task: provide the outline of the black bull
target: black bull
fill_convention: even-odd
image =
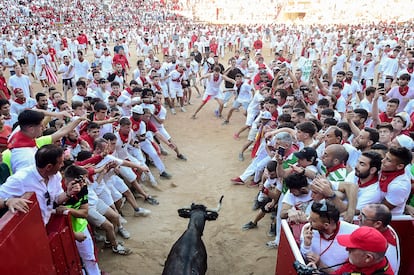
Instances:
[[[217,209],[208,209],[203,205],[197,205],[193,203],[190,208],[184,208],[178,209],[179,216],[185,218],[190,218],[189,224],[187,229],[175,243],[172,248],[168,256],[164,266],[163,275],[205,275],[207,268],[207,254],[205,246],[201,237],[202,237],[206,220],[216,220],[220,209],[223,196],[221,196]]]

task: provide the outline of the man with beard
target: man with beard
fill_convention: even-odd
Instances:
[[[332,271],[338,268],[333,266],[339,265],[347,260],[348,256],[348,253],[346,249],[338,244],[337,235],[350,234],[359,227],[358,226],[339,220],[340,213],[335,206],[322,200],[321,203],[314,202],[312,205],[308,223],[302,229],[300,240],[300,250],[305,259],[319,267],[332,267]],[[331,270],[324,270],[330,273]]]
[[[371,128],[367,127],[360,131],[358,137],[357,135],[353,141],[353,145],[354,145],[356,149],[360,150],[362,152],[370,150],[372,145],[379,141],[379,134],[377,130],[373,128]]]
[[[379,174],[381,167],[381,162],[382,158],[380,154],[374,151],[367,151],[362,153],[358,160],[355,170],[350,173],[346,178],[345,182],[357,183],[358,187],[358,192],[356,210],[356,214],[360,213],[359,212],[365,205],[373,203],[381,203],[381,194],[379,186]],[[339,186],[340,192],[342,188],[348,188],[345,184],[343,187]]]
[[[41,92],[40,92],[35,95],[36,100],[36,106],[35,104],[34,109],[49,111],[48,108],[48,100],[47,95]]]

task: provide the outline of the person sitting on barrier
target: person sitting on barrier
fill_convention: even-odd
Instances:
[[[332,274],[351,274],[347,272],[352,272],[352,274],[362,274],[371,275],[376,274],[391,275],[395,274],[385,254],[387,249],[387,240],[379,231],[372,227],[362,226],[350,234],[346,235],[340,235],[337,237],[339,245],[343,246],[348,251],[349,255],[348,261],[344,264]]]
[[[88,213],[88,188],[87,183],[88,171],[80,166],[70,165],[65,169],[64,174],[65,185],[72,183],[72,184],[77,183],[80,185],[80,191],[72,196],[62,205],[56,209],[56,213],[62,214],[67,210],[71,216],[72,224],[72,229],[74,230],[75,238],[75,242],[86,271],[88,275],[99,275],[101,272],[97,263],[94,252],[94,243],[88,229],[88,223],[87,219]]]
[[[337,236],[343,234],[349,234],[359,227],[358,226],[339,220],[340,212],[334,205],[324,200],[320,202],[313,202],[309,218],[309,223],[305,225],[302,229],[300,240],[300,250],[305,259],[309,262],[316,264],[316,266],[334,270],[335,270],[339,267],[336,267],[346,261],[348,254],[345,248],[338,244]]]
[[[361,209],[359,217],[361,227],[362,226],[366,226],[373,227],[379,231],[386,239],[388,243],[388,247],[385,254],[394,272],[398,274],[400,263],[400,246],[398,237],[396,232],[390,225],[392,218],[391,212],[385,205],[381,204],[367,204]]]
[[[294,223],[307,223],[307,216],[309,215],[311,206],[313,201],[312,194],[308,181],[304,173],[294,173],[285,178],[284,182],[289,190],[287,192],[283,198],[283,207],[281,213],[281,219],[288,219],[289,222]]]

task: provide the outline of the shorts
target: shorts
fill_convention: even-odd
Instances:
[[[69,78],[71,79],[62,79],[62,85],[70,88],[73,88],[73,83],[72,79],[74,78]]]
[[[27,69],[29,74],[33,73],[35,69],[35,65],[28,65],[28,68]]]
[[[99,199],[96,205],[97,206],[89,206],[88,211],[88,215],[87,219],[89,223],[97,227],[99,227],[106,221],[106,217],[103,215],[108,211],[109,207],[109,206],[105,204],[102,200]]]
[[[258,133],[258,128],[256,127],[251,127],[248,134],[247,140],[250,141],[255,141],[257,133]]]
[[[134,181],[137,177],[137,175],[135,174],[131,168],[123,166],[122,165],[119,169],[122,177],[126,182],[130,183]]]
[[[123,197],[121,193],[111,184],[108,184],[108,189],[110,190],[113,201],[116,202],[122,198]]]
[[[106,186],[106,184],[107,183],[99,183],[101,184],[105,184],[105,186],[104,187],[100,193],[101,194],[97,194],[99,199],[100,199],[107,205],[112,205],[114,204],[114,200],[112,198],[110,189]]]
[[[190,87],[190,81],[188,80],[183,80],[182,83],[182,88],[184,89]]]
[[[252,125],[258,114],[258,112],[247,112],[246,122],[245,125],[249,126],[253,126]]]
[[[221,94],[214,95],[210,95],[206,93],[205,92],[202,99],[203,103],[207,103],[210,99],[217,99],[221,100],[222,99],[220,95]]]
[[[258,204],[259,208],[265,213],[268,213],[273,212],[274,208],[272,208],[268,210],[265,209],[266,204],[272,201],[273,200],[269,198],[265,198],[263,201],[259,201]]]
[[[183,91],[182,87],[181,89],[174,88],[170,88],[170,98],[183,97]]]
[[[232,108],[238,109],[237,108],[243,107],[244,111],[245,109],[246,111],[249,104],[249,102],[243,102],[243,103],[236,100],[233,103]]]
[[[22,59],[17,60],[20,65],[25,65],[26,63],[26,62],[24,58]]]
[[[165,139],[170,140],[171,138],[171,137],[167,131],[164,127],[159,127],[161,128],[157,128],[159,132]]]

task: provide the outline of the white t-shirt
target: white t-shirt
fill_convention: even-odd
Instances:
[[[21,75],[20,77],[16,75],[14,75],[9,78],[9,85],[12,89],[13,90],[16,88],[21,88],[23,91],[26,98],[29,98],[30,96],[30,90],[31,82],[29,77],[25,75]]]
[[[392,215],[402,215],[404,211],[406,202],[407,201],[411,191],[411,182],[407,175],[405,174],[399,176],[392,180],[389,184],[386,192],[381,191],[381,200],[386,199],[390,203],[396,207],[391,210]]]
[[[302,229],[300,240],[300,250],[303,256],[306,258],[307,253],[312,252],[320,255],[320,259],[326,266],[331,266],[343,263],[348,259],[348,252],[345,247],[340,245],[337,240],[337,237],[333,240],[327,240],[320,237],[320,232],[317,230],[312,230],[313,234],[312,241],[310,247],[304,247],[303,227]],[[340,227],[337,236],[340,235],[350,234],[359,227],[353,224],[348,223],[340,220],[339,225]],[[339,266],[332,268],[335,270],[339,268]]]

